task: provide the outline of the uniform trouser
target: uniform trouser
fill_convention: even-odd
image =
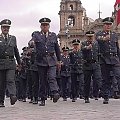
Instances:
[[[33,88],[32,90],[33,82],[32,75],[31,74],[31,70],[28,70],[27,72],[27,76],[28,88],[28,94],[31,100],[33,99],[33,94],[32,92]]]
[[[111,80],[110,71],[113,71],[113,74],[118,82],[119,85],[120,81],[120,64],[113,65],[105,64],[101,64],[101,68],[103,80],[103,90],[104,98],[108,98],[109,96],[109,94],[111,86]]]
[[[83,89],[84,83],[84,77],[83,73],[80,74],[76,73],[71,73],[71,90],[72,98],[76,98],[79,94],[83,94],[83,92],[84,90],[83,91],[84,87]]]
[[[100,89],[98,85],[97,80],[93,79],[93,97],[98,97],[99,95],[99,89]]]
[[[45,100],[47,96],[47,90],[46,85],[47,87],[47,80],[50,88],[50,91],[52,95],[56,94],[58,91],[58,87],[56,79],[56,66],[49,66],[51,67],[47,66],[38,66],[39,80],[40,78],[39,85],[39,92],[41,99],[41,100]]]
[[[7,89],[10,95],[16,95],[16,91],[15,80],[15,70],[0,70],[0,102],[4,102],[5,92],[6,88]]]
[[[101,87],[102,78],[101,75],[101,69],[99,68],[92,70],[84,70],[84,90],[85,98],[89,98],[90,90],[90,86],[91,80],[92,78],[95,82],[96,81],[97,86],[98,88],[96,89],[100,89]],[[96,95],[96,97],[97,97],[97,96]]]
[[[67,76],[61,76],[62,86],[62,97],[64,98],[68,98],[66,97],[70,94],[67,92],[71,92],[67,90],[69,89],[68,86],[70,80],[70,76],[65,77]]]
[[[113,91],[114,92],[118,92],[119,91],[118,86],[118,82],[116,78],[114,77],[116,76],[111,76],[112,85]]]
[[[33,84],[32,88],[33,94],[34,99],[35,98],[38,98],[39,86],[39,78],[38,71],[33,71],[31,72]]]
[[[21,78],[21,87],[22,93],[22,97],[24,100],[27,96],[27,79],[25,78]]]

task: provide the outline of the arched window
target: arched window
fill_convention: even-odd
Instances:
[[[75,25],[75,20],[74,16],[69,16],[68,19],[68,25],[72,27]]]
[[[73,10],[73,5],[70,5],[70,10]]]
[[[63,5],[63,9],[64,11],[64,7]]]

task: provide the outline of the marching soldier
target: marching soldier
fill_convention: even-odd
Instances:
[[[53,101],[54,103],[58,101],[59,97],[58,91],[58,87],[56,79],[56,64],[60,69],[61,59],[60,49],[59,47],[56,34],[52,32],[49,31],[50,25],[51,20],[48,18],[43,18],[38,21],[41,23],[41,31],[35,32],[32,35],[32,39],[35,43],[36,51],[36,59],[38,67],[38,71],[40,79],[40,90],[39,88],[41,100],[40,106],[45,106],[45,100],[47,96],[46,95],[46,90],[47,80],[49,80],[48,82],[49,84],[51,93],[53,97]]]
[[[23,47],[22,50],[23,50],[23,54],[21,58],[21,65],[20,78],[20,83],[21,89],[22,99],[19,100],[25,102],[26,102],[27,94],[26,95],[27,91],[27,71],[28,67],[29,59],[27,55],[28,47]]]
[[[77,39],[76,39],[72,41],[73,46],[73,50],[70,54],[69,52],[70,57],[71,73],[71,90],[72,98],[72,102],[75,102],[77,97],[78,97],[79,94],[83,96],[84,81],[83,68],[83,64],[82,53],[80,49],[80,41]]]
[[[18,65],[20,65],[20,58],[18,50],[16,41],[16,37],[12,35],[9,35],[9,31],[11,23],[11,21],[7,19],[5,19],[0,22],[1,28],[2,34],[1,32],[0,39],[0,107],[5,107],[4,104],[5,90],[7,89],[10,95],[10,101],[11,105],[14,105],[17,100],[16,94],[15,77],[16,63],[14,57],[15,55]]]
[[[31,41],[30,40],[28,44],[29,44],[31,58],[30,61],[31,65],[30,63],[31,76],[32,78],[30,82],[31,82],[31,85],[29,87],[31,88],[28,88],[32,90],[30,91],[33,93],[31,93],[33,96],[32,100],[28,103],[38,104],[38,99],[39,85],[39,81],[38,68],[36,62],[36,52],[34,43]]]
[[[82,50],[84,65],[83,63],[84,77],[84,89],[85,99],[85,103],[89,103],[90,102],[89,100],[90,88],[91,78],[96,82],[97,86],[99,86],[100,89],[102,79],[101,74],[101,70],[98,57],[99,53],[98,44],[96,40],[94,38],[94,31],[87,31],[86,34],[86,39],[83,43],[82,41],[81,51]],[[96,96],[93,96],[97,98],[98,97],[97,93]]]
[[[120,54],[119,52],[118,37],[116,33],[111,31],[112,24],[113,22],[113,18],[109,17],[108,17],[104,19],[103,20],[103,25],[104,23],[103,30],[104,31],[99,31],[96,35],[97,40],[99,45],[100,50],[100,54],[101,68],[103,80],[103,85],[104,99],[103,104],[108,104],[109,98],[109,93],[111,84],[110,83],[111,76],[110,74],[112,70],[113,74],[118,82],[120,81],[120,61],[119,54]]]
[[[70,81],[71,81],[70,77],[71,79],[70,75],[71,77],[70,70],[70,57],[68,53],[69,49],[68,47],[63,47],[62,50],[63,51],[61,59],[62,63],[61,68],[61,73],[62,87],[62,93],[63,101],[67,101],[67,96],[70,95]]]

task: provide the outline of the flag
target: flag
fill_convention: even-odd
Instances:
[[[114,5],[115,12],[116,16],[116,21],[117,27],[119,25],[120,21],[120,0],[116,0],[115,4]]]

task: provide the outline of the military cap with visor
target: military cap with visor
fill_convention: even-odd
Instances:
[[[69,47],[63,47],[62,50],[64,51],[68,51],[69,49]]]
[[[38,21],[42,24],[48,24],[52,21],[48,18],[42,18]]]
[[[105,24],[112,24],[114,21],[112,17],[107,17],[105,18],[101,21]]]
[[[2,26],[6,26],[10,27],[11,25],[11,21],[9,19],[5,19],[1,21],[0,24]]]
[[[88,31],[84,34],[87,36],[92,36],[96,33],[93,31]]]
[[[80,44],[80,40],[78,39],[74,39],[72,42],[73,45],[79,45]]]

